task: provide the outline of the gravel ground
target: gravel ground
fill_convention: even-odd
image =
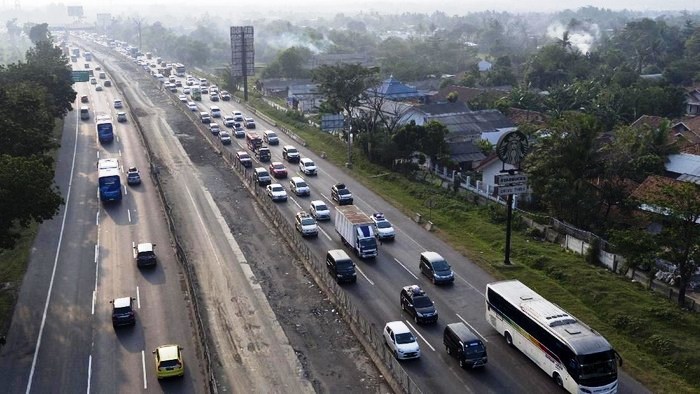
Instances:
[[[285,242],[282,234],[266,223],[266,217],[257,207],[254,200],[235,173],[225,165],[224,161],[199,132],[188,116],[153,83],[153,89],[146,89],[145,93],[166,112],[169,125],[178,132],[177,137],[192,161],[199,170],[201,178],[219,207],[262,287],[276,316],[284,330],[302,365],[305,373],[317,392],[389,392],[381,376],[353,335],[350,329],[335,311],[334,307],[316,285]],[[124,70],[134,70],[129,75],[143,86],[151,86],[147,81],[151,78],[128,62],[121,62]],[[166,193],[178,192],[168,189],[167,173],[163,172],[163,182]],[[177,212],[174,216],[177,223]]]

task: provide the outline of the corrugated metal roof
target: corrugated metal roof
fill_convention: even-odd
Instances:
[[[700,176],[700,156],[686,153],[681,153],[679,154],[669,155],[665,168],[667,171],[679,174],[687,174],[695,176]]]

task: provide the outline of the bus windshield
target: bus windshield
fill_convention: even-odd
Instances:
[[[585,355],[580,355],[577,357],[580,367],[578,383],[585,386],[590,386],[597,387],[617,380],[617,360],[613,351],[606,351],[597,353]]]

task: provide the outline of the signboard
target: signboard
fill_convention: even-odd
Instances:
[[[321,118],[321,130],[326,131],[340,130],[344,128],[344,122],[345,120],[343,114],[323,114]]]
[[[505,186],[499,186],[497,187],[498,191],[498,197],[505,196],[512,194],[520,194],[527,193],[529,187],[525,184],[519,184],[521,185]]]
[[[495,175],[495,184],[502,186],[509,186],[513,185],[526,184],[528,179],[527,175],[521,174],[512,174],[514,175],[509,174],[507,175],[504,174],[500,175]]]
[[[232,26],[230,29],[230,33],[232,52],[232,77],[238,77],[251,76],[255,75],[254,64],[254,30],[253,26]]]
[[[496,147],[496,153],[501,161],[519,168],[522,160],[527,152],[529,146],[529,142],[526,135],[519,131],[514,131],[503,134],[498,141]]]
[[[83,7],[81,6],[68,6],[66,7],[68,15],[68,16],[77,17],[82,17],[83,15]]]
[[[71,74],[73,82],[88,82],[89,80],[90,75],[90,71],[78,70],[74,71],[72,71]]]

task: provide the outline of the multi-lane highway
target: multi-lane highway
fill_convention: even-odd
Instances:
[[[124,99],[131,107],[156,157],[147,157],[132,119],[124,124],[115,124],[117,140],[106,147],[96,141],[93,120],[83,122],[70,115],[67,119],[56,181],[68,199],[60,221],[41,228],[32,259],[50,264],[31,264],[27,278],[37,286],[23,286],[17,310],[9,336],[14,339],[2,351],[0,375],[11,392],[91,391],[134,392],[144,390],[206,391],[202,345],[215,348],[217,364],[236,367],[217,371],[228,383],[236,381],[256,392],[301,392],[313,390],[299,373],[300,367],[259,286],[231,230],[236,225],[226,221],[221,202],[214,200],[205,189],[216,186],[192,164],[177,140],[208,144],[196,127],[174,131],[164,120],[159,106],[179,106],[182,111],[190,111],[174,97],[166,102],[153,102],[143,93],[133,73],[147,73],[135,67],[124,69],[106,53],[100,54],[125,93]],[[423,392],[552,392],[558,389],[552,380],[520,353],[508,347],[485,321],[483,290],[492,277],[355,180],[345,169],[336,168],[279,131],[280,145],[271,147],[273,160],[285,162],[290,176],[301,176],[311,185],[311,196],[300,198],[289,192],[288,180],[281,180],[289,195],[289,200],[276,206],[291,223],[295,212],[308,209],[311,199],[323,199],[331,208],[330,189],[335,182],[344,182],[354,195],[354,203],[368,214],[383,211],[398,233],[394,242],[381,244],[378,258],[367,262],[354,258],[359,272],[357,283],[343,287],[368,321],[380,330],[387,321],[403,320],[417,336],[422,352],[421,359],[401,363]],[[184,276],[176,260],[162,206],[147,170],[151,164],[169,173],[169,184],[164,187],[177,217],[189,226],[175,228],[197,273],[209,340],[204,345],[198,340]],[[464,371],[445,353],[441,335],[446,324],[461,321],[472,327],[486,341],[490,363],[482,370]],[[143,185],[127,188],[120,204],[102,205],[96,197],[96,158],[118,157],[123,167],[136,166],[142,169]],[[400,309],[399,290],[407,284],[419,284],[435,302],[440,315],[437,325],[419,327]],[[151,353],[156,346],[174,342],[184,347],[186,378],[158,385]],[[421,275],[417,265],[420,252],[437,251],[451,263],[456,275],[455,285],[438,287]],[[137,326],[116,330],[111,327],[109,299],[125,296],[136,297]],[[332,222],[319,223],[319,237],[307,241],[318,260],[330,249],[343,248]],[[96,92],[92,84],[77,84],[78,96],[88,94],[91,108],[114,114],[113,101],[118,96],[114,88]],[[296,165],[282,160],[281,148],[290,143],[305,157],[311,157],[319,167],[319,175],[310,178],[300,173]],[[156,242],[159,263],[154,270],[140,270],[135,266],[132,245],[139,242]],[[226,114],[246,108],[234,102],[211,102],[206,94],[198,105],[201,112],[216,104]],[[643,387],[622,372],[620,392],[644,392]],[[243,139],[234,139],[228,150],[247,150]],[[258,131],[274,128],[256,117]],[[259,248],[266,248],[265,239],[259,239]],[[329,348],[329,355],[343,350]]]

